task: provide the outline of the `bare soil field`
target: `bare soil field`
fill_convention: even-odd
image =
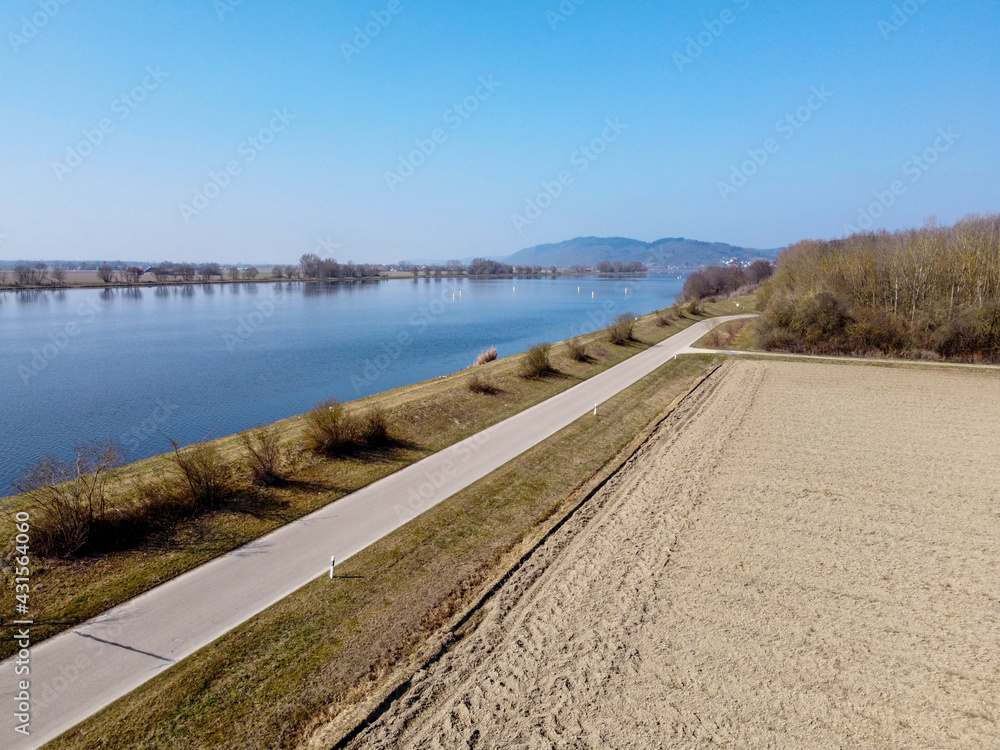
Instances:
[[[981,748],[1000,747],[1000,378],[992,373],[784,361],[732,361],[701,385],[610,482],[506,581],[457,641],[349,745],[353,747],[462,748]]]

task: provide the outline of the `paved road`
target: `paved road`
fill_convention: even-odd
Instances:
[[[14,658],[0,665],[0,747],[18,750],[42,745],[321,575],[328,575],[330,555],[345,560],[440,502],[482,478],[658,368],[728,317],[703,321],[616,366],[485,431],[372,484],[278,530],[164,584],[85,623],[30,649],[30,737],[17,733],[12,709],[17,703],[18,686]]]

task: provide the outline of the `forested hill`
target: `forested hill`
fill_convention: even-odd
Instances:
[[[567,268],[579,265],[590,267],[603,260],[628,262],[633,261],[641,262],[651,269],[664,268],[697,268],[701,266],[726,264],[734,258],[746,262],[761,258],[774,259],[778,250],[761,250],[680,238],[666,238],[647,243],[639,240],[623,238],[582,237],[554,244],[540,245],[524,249],[505,259],[506,263],[513,265],[535,265],[546,267],[554,265],[561,268]]]

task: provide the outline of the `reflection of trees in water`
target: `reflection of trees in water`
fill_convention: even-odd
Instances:
[[[384,279],[357,279],[346,280],[316,281],[310,281],[300,284],[304,297],[329,296],[340,293],[350,293],[359,291],[364,287],[371,287],[388,281]],[[286,288],[290,290],[294,286],[287,283]]]

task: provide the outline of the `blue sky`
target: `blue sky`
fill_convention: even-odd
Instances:
[[[120,258],[289,263],[327,241],[339,260],[367,261],[503,255],[531,245],[579,236],[688,237],[766,249],[811,237],[837,237],[862,224],[893,229],[1000,209],[1000,7],[996,0],[820,3],[736,0],[679,3],[575,1],[503,2],[196,0],[121,3],[96,0],[8,0],[0,17],[0,259]]]

